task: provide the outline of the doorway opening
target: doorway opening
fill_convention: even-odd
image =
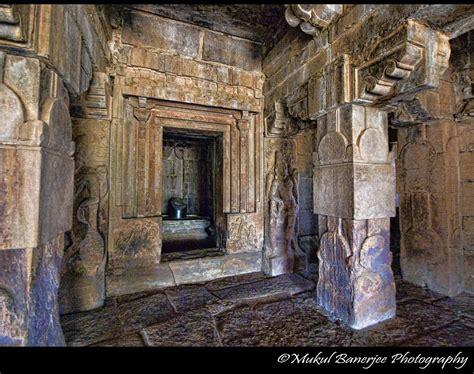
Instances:
[[[219,155],[219,143],[222,137],[213,133],[198,131],[163,128],[163,171],[162,218],[162,260],[169,260],[200,257],[206,255],[217,254],[216,221],[218,185]]]

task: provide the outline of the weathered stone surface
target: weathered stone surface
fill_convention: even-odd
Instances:
[[[260,272],[254,272],[250,273],[228,277],[223,278],[210,281],[210,282],[206,283],[205,287],[210,291],[214,291],[232,287],[246,284],[251,283],[262,280],[266,277],[264,273]]]
[[[183,54],[184,56],[196,57],[198,52],[200,35],[197,28],[188,24],[174,22],[168,19],[145,13],[136,11],[134,12],[127,12],[122,33],[122,42],[138,46],[145,46],[152,47],[164,50],[168,50]]]
[[[415,133],[413,128],[398,129],[400,150],[398,164],[398,177],[400,202],[401,254],[400,259],[403,277],[407,281],[420,285],[427,285],[431,290],[447,295],[453,296],[461,292],[463,281],[462,260],[460,206],[458,202],[460,192],[457,182],[457,171],[451,166],[459,164],[459,153],[455,123],[451,120],[440,120],[436,118],[424,124],[418,125],[418,129],[429,125],[426,132]],[[453,94],[452,88],[443,91],[445,97]],[[442,101],[441,96],[437,93],[437,100]]]
[[[144,268],[108,271],[107,276],[107,296],[115,296],[169,287],[176,285],[171,269],[169,268],[168,264],[161,264],[156,266]]]
[[[203,60],[218,62],[227,65],[234,66],[251,71],[261,71],[261,53],[262,55],[261,45],[240,39],[234,38],[229,38],[228,36],[204,31],[203,50]]]
[[[92,311],[71,314],[61,316],[61,324],[66,342],[67,346],[83,346],[118,337],[123,334],[123,328],[116,309],[110,308],[103,308]]]
[[[148,346],[203,346],[210,347],[220,345],[217,333],[212,316],[209,312],[201,310],[185,314],[177,317],[166,322],[148,327],[142,330],[142,334]]]
[[[449,326],[456,335],[465,325],[466,335],[451,341],[471,343],[471,296],[452,299],[433,292],[451,296],[474,289],[474,192],[473,83],[474,8],[470,5],[287,5],[270,5],[98,5],[3,4],[0,8],[0,111],[4,117],[0,133],[0,258],[0,345],[64,345],[58,322],[58,292],[68,344],[143,345],[137,331],[154,326],[149,344],[222,344],[222,333],[230,344],[279,345],[290,344],[395,345],[410,341],[440,345],[452,343],[441,329]],[[213,249],[162,257],[163,219],[166,201],[178,194],[188,199],[189,211],[203,216],[198,233]],[[400,315],[370,331],[353,331],[395,316],[395,290],[389,248],[389,217],[393,215],[399,206],[401,254],[396,257],[403,270],[397,274]],[[163,140],[172,134],[209,146],[208,152],[168,162],[169,150]],[[304,274],[270,279],[258,274],[189,287],[168,287],[263,271],[271,276],[300,271]],[[255,317],[257,336],[230,331]],[[319,269],[306,267],[317,251]],[[313,333],[305,330],[304,315],[309,316]],[[102,307],[91,314],[71,313]],[[172,228],[190,235],[190,227]],[[250,303],[255,309],[235,309]],[[337,324],[324,320],[324,312]],[[197,333],[186,337],[188,327]],[[162,332],[169,321],[171,332]],[[437,322],[431,316],[444,313]],[[211,324],[198,324],[199,317]]]
[[[299,184],[300,180],[295,158],[296,143],[292,140],[275,140],[270,142],[266,148],[266,162],[269,166],[269,170],[266,176],[265,185],[266,210],[265,217],[265,242],[263,260],[263,271],[267,274],[274,276],[299,271],[305,271],[308,263],[306,253],[302,251],[297,240],[299,223],[298,219],[299,209]]]
[[[262,299],[283,298],[310,290],[314,288],[314,283],[304,278],[297,274],[287,274],[250,283],[234,287],[226,288],[212,292],[221,299],[231,301],[238,303],[247,303]]]
[[[216,316],[217,327],[223,346],[267,346],[273,343],[277,337],[273,331],[269,331],[253,309],[248,307],[245,307],[227,312]]]
[[[209,293],[203,286],[180,286],[175,288],[171,288],[165,291],[166,294],[174,309],[179,313],[185,312],[196,309],[205,305],[213,302],[217,300],[217,298]]]
[[[60,323],[58,301],[59,273],[64,243],[62,234],[49,242],[42,245],[37,249],[39,258],[34,270],[35,276],[32,283],[31,298],[29,308],[30,317],[28,325],[28,346],[61,346],[65,345],[64,338]]]
[[[118,318],[123,327],[124,333],[130,333],[151,325],[170,319],[175,313],[172,306],[165,295],[161,293],[150,296],[134,300],[118,305],[117,310]]]
[[[114,339],[102,341],[98,343],[92,344],[89,346],[93,347],[97,346],[106,347],[144,347],[146,346],[142,336],[138,333],[134,333],[136,334],[131,334],[126,336]]]
[[[251,272],[255,272],[261,270],[261,254],[257,253],[238,253],[233,255],[194,259],[196,260],[178,261],[170,262],[169,264],[175,280],[177,284],[182,284],[194,282],[200,282],[222,277]]]
[[[354,335],[359,341],[361,345],[385,346],[402,345],[409,345],[408,342],[412,341],[418,336],[429,333],[432,331],[441,330],[458,318],[456,314],[452,312],[446,312],[440,308],[417,300],[409,300],[397,304],[397,316],[389,321],[386,321],[369,329],[355,332]]]
[[[404,342],[404,346],[414,347],[418,346],[433,347],[454,347],[465,346],[470,347],[474,346],[474,326],[472,325],[472,321],[465,321],[461,320],[452,323],[428,335],[421,336],[413,340]]]
[[[426,291],[416,286],[410,285],[405,288],[406,296],[398,303],[397,316],[393,319],[375,325],[368,329],[353,330],[343,324],[330,322],[314,300],[314,290],[296,294],[292,296],[288,293],[279,300],[269,302],[266,298],[256,299],[252,306],[228,305],[217,313],[213,313],[205,307],[196,307],[183,313],[160,314],[160,322],[149,325],[152,314],[160,313],[155,307],[162,304],[163,295],[156,297],[138,294],[127,298],[121,296],[119,304],[122,308],[106,307],[93,312],[73,314],[61,317],[66,337],[73,337],[70,345],[119,346],[207,346],[378,346],[427,346],[472,345],[472,331],[474,327],[474,319],[468,316],[462,317],[461,310],[473,309],[473,298],[469,295],[462,296],[462,305],[453,298],[444,298],[438,301],[426,298]],[[234,284],[234,287],[223,289],[242,288],[246,293],[248,284],[242,283],[243,276],[226,278],[228,284]],[[124,311],[128,308],[132,311],[142,310],[133,318],[124,318]],[[188,286],[167,289],[183,296],[182,290],[193,288]],[[119,318],[124,328],[128,324],[130,333],[125,333],[119,327]],[[82,323],[87,331],[84,335],[79,330]],[[116,315],[115,326],[111,317]],[[87,334],[91,334],[92,338],[87,340]],[[88,315],[95,318],[84,318]]]
[[[447,309],[451,311],[456,311],[460,315],[474,319],[474,311],[473,307],[474,301],[474,295],[467,293],[463,293],[459,295],[452,298],[442,298],[433,302],[433,304]]]
[[[320,216],[320,223],[321,245],[318,252],[319,266],[319,279],[317,287],[317,302],[326,310],[330,317],[340,319],[355,329],[360,329],[395,316],[395,285],[391,265],[392,255],[389,249],[389,219],[367,220],[345,220],[338,218]],[[337,272],[333,271],[336,266]]]

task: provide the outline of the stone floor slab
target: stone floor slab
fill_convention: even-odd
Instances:
[[[126,336],[114,339],[99,342],[91,345],[92,346],[115,347],[146,347],[145,343],[141,335],[137,333],[131,334]]]
[[[308,280],[297,274],[287,274],[276,277],[264,279],[260,281],[250,283],[239,286],[224,289],[212,292],[221,299],[236,302],[254,302],[259,299],[263,299],[267,301],[273,298],[291,297],[292,295],[311,290],[315,288],[315,283]]]
[[[235,276],[231,277],[222,278],[218,279],[208,282],[205,286],[209,291],[215,291],[231,287],[239,286],[257,281],[263,280],[263,279],[267,278],[264,273],[260,272],[252,272],[254,273],[249,273]]]
[[[461,346],[465,346],[474,347],[474,326],[472,326],[465,320],[458,320],[447,326],[445,326],[429,334],[424,335],[410,341],[407,340],[404,344],[409,347],[423,346],[438,347]]]
[[[217,298],[210,293],[202,286],[196,286],[193,285],[189,286],[180,286],[171,288],[166,290],[165,292],[169,300],[173,306],[175,310],[179,313],[185,312],[199,308],[209,303],[212,303],[218,300]]]
[[[69,346],[83,346],[118,337],[123,334],[123,329],[115,308],[113,307],[106,307],[96,310],[66,315],[61,317],[61,323],[66,343]]]
[[[151,296],[134,300],[124,304],[118,305],[117,310],[118,317],[124,328],[124,333],[130,333],[139,331],[141,328],[165,321],[175,316],[175,311],[165,295],[162,292]]]
[[[218,335],[214,323],[212,314],[202,309],[201,310],[180,315],[168,321],[142,329],[142,334],[148,346],[166,346],[170,347],[179,346],[183,347],[198,346],[216,346],[220,345]]]
[[[359,331],[353,330],[337,321],[331,322],[315,302],[315,283],[310,277],[318,274],[314,270],[301,275],[289,274],[271,278],[259,273],[253,273],[215,280],[202,285],[191,285],[168,288],[162,291],[149,291],[109,298],[104,307],[93,311],[62,316],[61,321],[67,344],[73,346],[91,345],[96,346],[195,346],[392,346],[474,346],[474,296],[466,293],[454,298],[445,297],[397,279],[397,314],[395,318]]]

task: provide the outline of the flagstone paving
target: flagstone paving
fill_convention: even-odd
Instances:
[[[61,316],[61,323],[68,346],[293,346],[474,346],[474,295],[464,294],[452,298],[446,297],[405,282],[396,273],[397,297],[397,316],[393,319],[360,331],[352,330],[338,321],[330,321],[315,302],[317,267],[312,263],[310,270],[303,274],[291,274],[270,278],[261,273],[254,273],[221,279],[197,285],[187,285],[107,299],[104,307],[93,311]]]

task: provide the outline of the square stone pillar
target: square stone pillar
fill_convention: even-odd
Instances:
[[[2,125],[0,129],[0,345],[64,345],[64,340],[59,322],[58,303],[59,274],[64,243],[64,232],[71,229],[73,192],[73,173],[74,165],[72,157],[74,145],[71,141],[71,126],[68,108],[68,94],[59,76],[45,66],[37,59],[11,55],[0,51],[0,112],[2,116]]]
[[[389,246],[390,217],[395,216],[395,183],[394,164],[388,148],[387,114],[379,109],[350,104],[346,104],[331,111],[318,121],[314,159],[314,212],[319,214],[320,248],[318,253],[319,263],[319,280],[317,288],[317,300],[331,318],[342,320],[352,328],[360,329],[394,317],[396,308],[394,279],[390,265],[392,258]]]

